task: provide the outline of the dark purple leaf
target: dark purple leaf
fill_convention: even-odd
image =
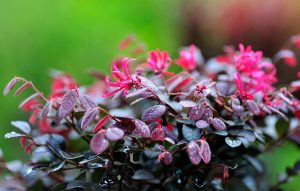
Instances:
[[[194,141],[190,141],[187,147],[187,150],[189,158],[192,163],[192,164],[197,165],[201,162],[201,158],[200,149],[199,145],[195,142]]]
[[[134,121],[135,128],[133,132],[134,133],[139,136],[144,137],[142,138],[146,138],[150,137],[150,132],[149,128],[143,121],[136,119]]]
[[[204,109],[202,105],[197,105],[199,106],[193,107],[191,108],[189,112],[189,116],[191,120],[197,121],[201,119],[202,115],[203,115]]]
[[[20,79],[17,77],[14,78],[10,81],[9,82],[6,86],[3,91],[3,94],[6,95],[13,89],[16,84]]]
[[[29,134],[31,130],[31,128],[29,124],[27,122],[23,121],[12,121],[11,124],[15,127],[27,134]]]
[[[90,143],[90,147],[92,151],[96,154],[100,154],[102,153],[108,148],[109,142],[105,137],[104,133],[102,132],[98,132],[100,133],[96,133],[93,137]]]
[[[149,108],[144,112],[142,116],[142,120],[147,123],[149,123],[154,121],[160,118],[166,111],[166,106],[162,105],[156,105],[154,106],[153,106]]]
[[[225,124],[221,119],[217,118],[213,118],[211,122],[214,128],[218,130],[222,130],[226,129],[226,125]]]
[[[206,121],[202,120],[200,120],[196,122],[196,127],[200,129],[203,129],[209,127],[209,125]]]
[[[71,90],[69,91],[63,96],[60,108],[59,109],[59,116],[61,119],[67,116],[74,108],[76,103],[76,99],[77,95],[75,90]]]
[[[159,126],[156,127],[151,133],[151,139],[155,141],[164,141],[165,136],[163,128],[159,125]]]
[[[114,125],[106,129],[106,131],[105,135],[108,140],[112,141],[116,141],[122,139],[124,136],[124,131],[121,129],[117,127],[114,127]]]
[[[96,108],[92,108],[87,110],[82,119],[81,124],[81,129],[86,129],[93,121],[99,113],[99,111],[97,107]]]
[[[79,95],[79,99],[82,106],[85,110],[91,109],[92,108],[96,108],[97,106],[97,105],[90,96],[86,95]]]
[[[255,115],[259,115],[260,114],[260,110],[259,106],[255,101],[251,100],[246,100],[246,105],[248,110]]]
[[[201,140],[200,152],[201,154],[202,159],[206,165],[207,164],[210,162],[211,158],[211,152],[209,144],[204,140]]]

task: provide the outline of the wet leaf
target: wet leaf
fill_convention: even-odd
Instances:
[[[136,97],[140,96],[138,97],[142,97],[143,93],[148,89],[146,88],[141,88],[132,92],[127,95],[126,94],[126,98],[131,98]]]
[[[146,78],[141,76],[139,76],[137,77],[141,80],[141,84],[145,87],[153,91],[153,92],[157,92],[158,90],[158,89],[153,82]]]
[[[193,107],[191,108],[189,112],[189,116],[191,120],[197,121],[200,120],[204,112],[204,109],[202,105],[197,105],[199,106]]]
[[[96,154],[100,154],[102,153],[108,148],[109,142],[105,137],[104,133],[102,132],[98,132],[100,133],[96,133],[93,137],[90,143],[90,147],[92,151]]]
[[[213,118],[212,122],[211,122],[214,128],[218,130],[225,130],[226,129],[226,125],[225,124],[221,119],[217,118]]]
[[[201,140],[200,152],[201,154],[202,159],[206,165],[207,164],[210,162],[211,158],[211,152],[209,144],[204,140]]]
[[[226,136],[225,141],[227,144],[228,145],[233,148],[238,147],[240,146],[242,142],[240,141],[242,140],[234,138],[228,137],[227,138]]]
[[[187,147],[187,150],[189,158],[192,163],[192,164],[197,165],[201,162],[201,158],[200,149],[199,145],[195,142],[194,141],[190,141]]]
[[[209,125],[206,121],[202,120],[200,120],[196,122],[196,127],[200,129],[203,129],[209,127]]]
[[[144,112],[142,116],[142,120],[147,123],[153,122],[161,117],[166,111],[166,106],[162,105],[157,105],[153,106],[149,108]]]
[[[142,138],[146,138],[150,137],[150,132],[149,128],[143,121],[136,119],[134,121],[135,128],[133,132],[134,133],[139,136],[144,137]]]
[[[160,126],[156,127],[151,133],[151,139],[155,141],[164,141],[165,135],[163,128]]]

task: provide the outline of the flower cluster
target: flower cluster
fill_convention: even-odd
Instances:
[[[254,184],[260,191],[266,188],[264,179],[258,180],[253,178],[263,176],[263,168],[257,156],[287,138],[299,143],[300,137],[292,132],[299,130],[299,118],[300,108],[299,101],[295,96],[300,89],[299,81],[292,82],[290,87],[276,89],[276,69],[271,59],[264,58],[261,51],[253,51],[251,47],[240,46],[238,51],[228,46],[225,55],[210,59],[205,63],[200,51],[196,46],[192,45],[181,50],[179,58],[174,62],[182,67],[184,71],[174,74],[167,70],[173,61],[167,52],[158,50],[150,51],[147,59],[137,60],[126,58],[116,59],[111,66],[111,77],[94,73],[98,80],[89,87],[80,86],[69,75],[60,73],[54,76],[50,95],[46,98],[30,81],[17,77],[10,81],[3,92],[7,95],[18,83],[22,84],[15,94],[20,94],[25,88],[33,88],[34,94],[21,103],[20,108],[32,114],[28,122],[15,120],[11,124],[19,130],[5,134],[5,138],[20,138],[21,144],[31,156],[30,162],[14,169],[0,157],[0,167],[15,175],[16,186],[29,189],[78,190],[139,190],[142,186],[144,190],[244,190],[251,189]],[[131,37],[119,47],[125,50],[131,42]],[[293,38],[297,46],[300,40]],[[141,69],[133,70],[134,65]]]

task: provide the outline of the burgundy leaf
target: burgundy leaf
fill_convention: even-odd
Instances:
[[[97,105],[90,96],[86,95],[79,95],[79,99],[82,106],[85,110],[91,109],[92,108],[96,108],[97,106]]]
[[[6,95],[13,89],[16,84],[20,79],[17,77],[14,78],[10,81],[9,82],[6,86],[3,91],[3,94]]]
[[[200,129],[203,129],[208,127],[209,125],[206,121],[202,120],[200,120],[196,122],[196,127]]]
[[[116,127],[115,128],[113,124],[112,127],[110,127],[106,129],[106,133],[105,135],[108,140],[112,141],[116,141],[122,139],[124,136],[124,131],[121,129]]]
[[[173,158],[172,154],[168,151],[166,151],[162,152],[158,157],[158,160],[162,161],[164,164],[169,165],[172,163],[173,159]]]
[[[165,135],[162,127],[160,125],[156,127],[151,133],[151,139],[155,141],[164,141]]]
[[[189,112],[189,116],[191,120],[197,121],[201,119],[202,115],[203,115],[204,109],[202,105],[197,105],[199,106],[192,107]]]
[[[225,130],[226,129],[226,125],[225,124],[221,119],[217,118],[213,118],[211,122],[214,128],[218,130]]]
[[[81,129],[86,129],[93,121],[99,113],[99,112],[98,108],[90,108],[92,109],[88,109],[84,115],[81,122]]]
[[[22,92],[28,87],[31,87],[31,83],[29,82],[24,83],[21,87],[18,88],[14,94],[14,96],[16,96],[20,94]]]
[[[154,121],[160,118],[166,111],[166,106],[162,105],[156,105],[154,106],[153,106],[149,108],[144,112],[142,116],[142,120],[147,123],[149,123]]]
[[[102,132],[98,132],[100,133],[95,134],[92,139],[90,143],[90,147],[92,151],[96,154],[100,154],[102,153],[108,148],[109,142],[105,137],[104,133]]]
[[[106,115],[108,116],[106,116],[99,121],[94,128],[92,132],[95,133],[102,129],[102,128],[105,124],[110,118],[110,116]]]
[[[136,119],[134,121],[135,128],[133,132],[134,133],[139,136],[144,137],[142,138],[146,138],[150,137],[150,132],[149,128],[143,121]]]
[[[187,150],[189,158],[192,163],[192,164],[197,165],[201,162],[201,158],[200,149],[199,145],[195,142],[194,141],[190,141],[188,145]]]
[[[69,91],[63,96],[60,108],[59,109],[59,116],[61,119],[67,116],[74,108],[76,103],[76,99],[77,95],[75,90],[71,90]]]
[[[260,114],[260,110],[259,106],[255,101],[251,100],[246,100],[246,105],[248,110],[255,115],[259,115]]]
[[[211,158],[211,151],[209,145],[205,140],[201,140],[200,152],[201,154],[202,159],[206,165],[207,164],[210,162]]]

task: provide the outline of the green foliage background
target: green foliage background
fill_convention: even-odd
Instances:
[[[46,95],[50,87],[49,69],[56,69],[65,71],[73,75],[79,83],[84,84],[91,82],[91,78],[87,74],[88,70],[92,68],[107,72],[111,60],[117,52],[117,45],[126,35],[134,33],[143,41],[147,43],[149,49],[159,48],[169,50],[174,56],[180,45],[183,30],[180,24],[180,0],[132,0],[98,1],[94,0],[86,1],[60,0],[42,1],[38,0],[24,1],[19,0],[13,1],[0,0],[0,89],[15,75],[22,76],[33,81]],[[17,108],[18,104],[31,92],[27,92],[16,98],[0,95],[0,147],[4,150],[6,160],[27,158],[17,141],[4,140],[3,135],[11,129],[10,121],[24,119],[28,116]],[[300,158],[299,151],[294,146],[287,145],[275,152],[268,153],[263,157],[270,169],[269,177],[273,182],[277,173],[284,170],[286,165],[292,165],[296,158]],[[287,189],[296,190],[299,180],[295,180]]]

